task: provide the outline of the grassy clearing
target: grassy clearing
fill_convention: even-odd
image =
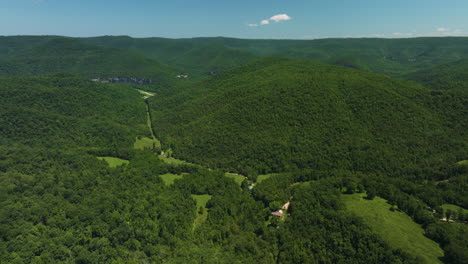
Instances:
[[[205,222],[208,216],[208,209],[206,208],[200,208],[198,209],[197,210],[197,216],[194,221],[192,228],[192,231],[194,231]]]
[[[194,221],[192,229],[192,231],[196,230],[199,226],[203,224],[203,222],[207,220],[208,214],[208,210],[206,207],[207,202],[211,199],[212,195],[192,195],[192,197],[196,202],[197,203],[196,208],[197,212],[197,216]]]
[[[211,198],[213,196],[206,194],[204,195],[192,195],[192,197],[197,203],[197,209],[201,207],[204,208],[205,208],[207,203]]]
[[[142,150],[149,149],[153,149],[153,147],[160,148],[161,146],[161,145],[160,141],[156,139],[152,139],[147,137],[137,137],[135,142],[134,144],[134,148],[137,149]]]
[[[164,162],[171,165],[177,165],[186,164],[190,164],[190,163],[180,160],[173,158],[168,158],[161,155],[157,156]]]
[[[457,213],[461,210],[464,214],[468,214],[468,210],[463,208],[456,205],[450,204],[444,204],[440,206],[444,211],[444,212],[448,210],[451,210],[455,212],[456,213]]]
[[[457,162],[457,165],[466,166],[468,166],[468,160],[464,160]]]
[[[172,185],[176,179],[180,179],[183,178],[184,175],[170,174],[169,172],[168,174],[160,175],[159,176],[164,182],[166,186]]]
[[[145,91],[138,89],[136,90],[141,93],[143,95],[147,97],[151,97],[155,95],[155,93],[153,93]]]
[[[394,248],[399,248],[412,255],[418,257],[421,263],[442,263],[438,258],[443,256],[443,252],[437,243],[424,236],[424,231],[422,227],[414,222],[409,216],[402,212],[394,212],[390,211],[390,206],[385,199],[377,197],[372,200],[362,199],[366,194],[354,194],[352,195],[343,195],[343,201],[345,202],[347,209],[363,219],[365,223],[371,227],[373,231],[382,237],[388,244]]]
[[[103,160],[107,162],[109,165],[109,167],[114,168],[125,164],[125,165],[129,163],[129,161],[113,157],[96,157],[100,160]]]
[[[277,173],[274,173],[270,174],[258,175],[256,182],[256,183],[260,183],[265,180],[273,176],[275,176],[279,174]]]
[[[236,182],[240,187],[243,181],[244,181],[246,177],[242,175],[230,173],[225,173],[225,176],[230,178],[234,179],[235,183]]]

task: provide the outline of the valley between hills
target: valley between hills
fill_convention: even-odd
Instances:
[[[176,39],[115,37],[73,38],[54,36],[0,37],[0,262],[5,263],[466,263],[468,248],[467,208],[468,204],[468,101],[466,53],[468,38],[362,39],[331,39],[304,41],[215,38]]]

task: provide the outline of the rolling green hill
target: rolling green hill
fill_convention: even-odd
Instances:
[[[204,75],[214,74],[228,70],[255,60],[255,56],[244,51],[232,49],[219,45],[209,45],[211,46],[196,47],[184,53],[182,53],[172,58],[168,63],[178,68],[183,69],[189,72]]]
[[[438,90],[457,89],[468,89],[468,59],[465,59],[454,62],[440,65],[412,73],[407,75],[406,78],[414,80],[421,83],[430,88]]]
[[[47,77],[0,78],[0,131],[0,140],[3,145],[25,144],[34,147],[65,148],[87,147],[92,148],[132,148],[136,135],[144,135],[148,133],[145,124],[145,105],[138,91],[125,86],[115,85],[105,85],[67,75],[55,75]]]
[[[248,52],[238,49],[230,48],[222,44],[212,43],[201,44],[191,40],[183,39],[147,38],[140,39],[123,36],[118,36],[114,37],[106,37],[86,38],[81,41],[95,45],[106,46],[135,51],[155,59],[160,60],[172,66],[176,67],[186,73],[205,76],[233,68],[254,60],[256,56]]]
[[[264,173],[284,171],[295,167],[321,169],[340,168],[369,171],[391,171],[397,168],[419,166],[423,167],[435,162],[452,164],[467,154],[466,118],[462,115],[466,110],[466,93],[457,94],[454,101],[447,99],[453,95],[442,94],[434,95],[427,89],[412,83],[342,67],[311,62],[277,58],[267,58],[219,75],[211,79],[181,90],[174,90],[153,99],[158,106],[153,115],[157,133],[162,139],[163,147],[170,148],[183,159],[213,167],[222,167],[244,173],[253,172]]]
[[[164,84],[168,77],[173,77],[175,73],[186,73],[190,75],[205,76],[212,72],[216,73],[242,65],[259,57],[276,56],[320,61],[398,77],[442,64],[453,62],[468,57],[468,38],[459,37],[396,39],[331,39],[309,40],[260,40],[225,38],[221,37],[211,38],[176,39],[154,38],[132,38],[125,36],[107,36],[77,39],[52,36],[20,36],[18,37],[0,37],[0,54],[1,64],[0,73],[6,75],[37,74],[64,71],[80,74],[87,77],[94,76],[96,72],[105,75],[110,74],[118,75],[123,74],[150,77],[160,80]],[[172,68],[158,62],[160,61],[173,67]]]
[[[196,62],[197,54],[190,54],[190,50],[205,50],[201,53],[211,52],[213,45],[227,49],[223,59],[228,62],[234,59],[232,49],[262,57],[269,56],[281,56],[300,59],[317,60],[328,63],[344,65],[393,76],[398,76],[440,64],[451,62],[467,57],[468,51],[468,37],[429,38],[391,39],[330,39],[308,40],[261,40],[226,38],[221,37],[209,38],[175,39],[153,38],[132,38],[124,36],[106,36],[82,39],[87,43],[124,49],[133,50],[172,65],[173,59],[187,52],[189,56],[185,58],[187,62]],[[188,67],[183,69],[188,71],[205,65],[193,64],[179,65]],[[210,65],[212,60],[207,59],[203,63]],[[214,55],[213,60],[217,61]]]
[[[173,81],[177,71],[174,69],[155,60],[134,52],[114,48],[102,47],[82,43],[80,40],[71,38],[46,36],[44,37],[0,37],[0,49],[4,51],[0,56],[0,76],[19,76],[40,75],[61,72],[72,73],[86,78],[105,77],[136,77],[152,79],[157,84],[167,86]]]

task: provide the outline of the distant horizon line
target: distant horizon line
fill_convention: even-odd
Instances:
[[[213,38],[237,39],[240,40],[283,40],[306,41],[318,40],[337,39],[386,39],[391,40],[410,39],[433,38],[468,38],[468,36],[462,36],[464,35],[456,36],[422,36],[400,37],[374,37],[370,36],[342,37],[334,37],[312,38],[241,38],[237,37],[217,36],[210,36],[188,37],[182,37],[178,38],[168,37],[153,36],[149,37],[136,37],[128,35],[106,35],[84,36],[69,36],[65,35],[45,34],[36,35],[32,34],[20,34],[16,35],[0,35],[0,37],[54,37],[77,38],[87,38],[110,37],[126,37],[134,39],[153,39],[157,38],[162,39],[183,40],[190,39]]]

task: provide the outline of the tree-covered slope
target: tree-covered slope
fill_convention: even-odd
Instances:
[[[132,38],[124,36],[106,36],[100,37],[83,39],[83,41],[95,45],[114,47],[122,49],[130,49],[170,64],[172,59],[197,48],[207,53],[214,46],[222,46],[229,50],[236,50],[262,57],[267,56],[281,56],[300,59],[317,60],[328,63],[344,65],[393,76],[398,76],[440,64],[451,62],[467,57],[468,51],[468,38],[464,37],[392,39],[363,38],[304,40],[261,40],[226,38],[221,37],[209,38],[175,39],[153,38]],[[197,67],[203,67],[203,65],[187,64],[187,71]],[[227,60],[232,53],[227,52],[225,56]],[[209,64],[211,60],[207,59],[204,63]]]
[[[176,74],[176,70],[166,65],[137,53],[125,50],[107,47],[99,47],[94,45],[84,44],[80,40],[71,38],[46,36],[44,37],[34,37],[0,37],[0,59],[0,76],[14,76],[37,75],[47,74],[61,72],[72,73],[80,76],[89,78],[100,77],[139,77],[152,79],[156,84],[166,85],[170,84],[173,80]]]
[[[63,74],[44,77],[18,77],[0,78],[0,257],[1,263],[294,263],[319,259],[325,262],[356,263],[415,263],[414,258],[391,247],[376,235],[359,219],[346,211],[340,201],[336,180],[319,182],[316,186],[308,185],[301,188],[291,206],[291,215],[288,221],[281,221],[271,214],[271,208],[261,200],[261,191],[256,195],[219,171],[213,171],[189,164],[166,164],[152,151],[132,149],[136,135],[149,133],[145,123],[145,104],[139,93],[130,85],[102,84]],[[99,155],[126,158],[124,163],[111,165],[95,157]],[[291,193],[294,187],[270,184],[265,179],[267,192],[271,188],[285,189],[283,193]],[[179,176],[171,185],[164,184],[162,177],[169,174]],[[197,204],[196,197],[208,197],[209,201]]]
[[[191,49],[172,58],[168,63],[176,67],[187,71],[193,73],[205,75],[211,74],[211,75],[228,70],[255,60],[255,56],[247,52],[228,48],[221,45],[209,45],[211,46],[196,47]]]
[[[459,59],[467,57],[468,45],[468,38],[464,37],[447,37],[443,38],[437,37],[426,37],[424,38],[388,39],[378,38],[359,38],[337,39],[299,40],[248,40],[224,38],[202,38],[193,40],[202,43],[222,43],[226,46],[243,50],[248,51],[259,56],[284,56],[292,58],[318,60],[323,62],[332,63],[342,60],[358,62],[360,64],[367,67],[370,71],[393,76],[399,76],[405,73],[440,64],[455,61]]]
[[[199,46],[189,40],[161,38],[156,37],[152,38],[134,38],[127,36],[102,36],[98,37],[82,38],[80,41],[93,45],[112,47],[121,49],[137,51],[149,57],[159,59],[166,63],[175,57],[192,49]]]
[[[254,60],[256,56],[248,52],[238,49],[230,48],[221,44],[200,44],[187,39],[142,38],[142,39],[119,36],[113,37],[103,36],[105,37],[85,38],[82,41],[90,44],[130,50],[161,61],[182,70],[186,73],[205,76],[210,74],[218,73],[225,70],[233,68]]]
[[[465,59],[454,62],[440,65],[426,69],[407,75],[406,78],[414,80],[423,84],[430,88],[438,90],[457,89],[468,89],[468,59]]]
[[[179,157],[213,167],[229,168],[243,173],[281,171],[297,168],[329,169],[333,168],[368,171],[391,171],[419,167],[429,167],[439,163],[453,163],[467,156],[466,115],[466,93],[452,94],[431,94],[430,90],[408,82],[342,67],[310,62],[276,58],[268,58],[225,73],[193,86],[156,97],[154,104],[158,106],[153,115],[157,132],[166,148],[172,148]],[[447,100],[453,96],[455,101]]]
[[[126,87],[113,86],[101,84],[71,76],[60,75],[45,77],[18,77],[0,78],[0,142],[5,146],[19,144],[25,144],[31,147],[66,148],[86,147],[91,148],[131,148],[137,135],[146,134],[145,119],[145,105],[140,95],[136,90]]]

